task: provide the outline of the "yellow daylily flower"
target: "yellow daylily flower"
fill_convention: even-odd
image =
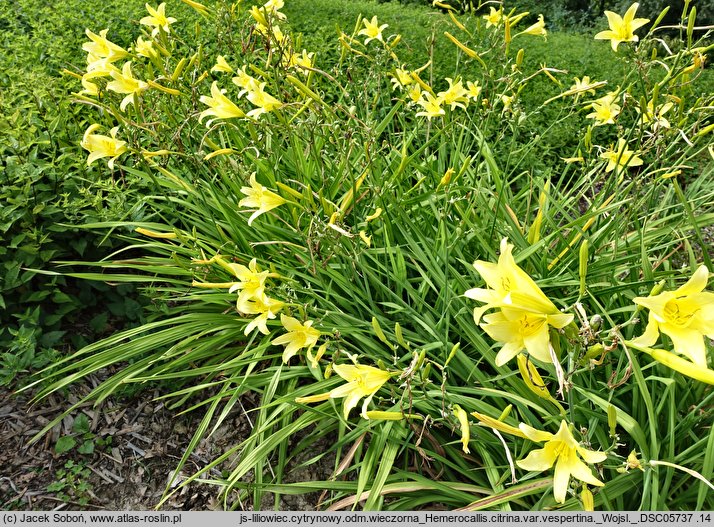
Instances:
[[[604,171],[610,172],[616,169],[622,170],[631,167],[641,166],[643,164],[643,160],[638,156],[639,152],[633,151],[628,149],[625,139],[621,138],[618,141],[618,146],[616,150],[611,149],[601,154],[600,157],[609,161]]]
[[[462,81],[458,78],[455,82],[452,78],[446,78],[449,85],[448,90],[437,93],[437,97],[445,104],[450,105],[451,110],[454,110],[457,106],[465,109],[469,102],[467,90],[463,87]]]
[[[525,34],[537,36],[542,36],[547,40],[547,32],[545,28],[544,16],[540,13],[538,16],[538,21],[524,30],[516,34],[514,38],[520,35]]]
[[[147,83],[134,77],[131,68],[131,62],[129,61],[123,65],[121,72],[111,70],[110,74],[113,80],[107,84],[107,89],[122,94],[128,94],[122,101],[120,105],[121,111],[124,111],[128,104],[133,104],[135,95],[139,95],[149,87]]]
[[[312,327],[313,321],[307,321],[303,324],[293,317],[281,314],[281,322],[287,333],[283,334],[270,342],[274,345],[285,345],[282,357],[283,362],[287,363],[300,349],[307,348],[308,350],[314,346],[321,334],[318,330]]]
[[[215,72],[234,73],[233,69],[227,62],[225,58],[220,54],[216,59],[216,64],[211,68],[211,72]]]
[[[115,127],[110,130],[110,136],[94,134],[94,131],[100,128],[100,124],[91,124],[85,132],[81,144],[82,147],[90,152],[87,161],[88,166],[92,164],[95,160],[109,156],[108,167],[113,170],[115,160],[122,154],[127,151],[126,142],[116,138],[119,127]]]
[[[558,313],[550,314],[529,312],[518,309],[504,308],[500,311],[484,316],[480,327],[493,339],[504,344],[495,358],[496,365],[501,367],[525,349],[534,358],[545,363],[552,363],[549,327],[560,329],[571,323],[574,315]]]
[[[585,117],[593,119],[596,121],[594,126],[600,126],[615,123],[615,118],[621,112],[621,107],[614,102],[617,96],[616,92],[611,92],[593,102],[591,106],[594,111]]]
[[[135,42],[134,47],[134,51],[137,55],[145,57],[150,59],[158,57],[158,51],[153,47],[153,43],[150,41],[145,41],[140,35]]]
[[[241,97],[245,94],[259,89],[260,83],[258,80],[248,74],[242,69],[238,68],[236,71],[236,76],[232,78],[232,82],[242,89],[239,93],[239,97]]]
[[[286,19],[286,15],[278,11],[284,7],[284,0],[268,0],[262,7],[267,13],[281,20]]]
[[[267,321],[275,319],[284,306],[284,302],[274,299],[268,297],[263,294],[248,300],[241,301],[240,295],[237,305],[238,310],[242,313],[250,315],[258,315],[245,328],[244,333],[247,337],[256,327],[264,335],[270,334],[267,325]]]
[[[364,41],[366,46],[370,41],[375,39],[381,41],[379,42],[384,42],[383,38],[382,31],[388,27],[388,25],[384,24],[380,26],[377,20],[377,16],[373,16],[369,22],[366,18],[361,19],[365,27],[358,32],[358,35],[363,35],[369,37]]]
[[[501,7],[497,10],[492,6],[488,8],[490,11],[488,15],[483,15],[482,17],[486,22],[486,28],[493,26],[495,27],[501,24],[503,20],[503,8]]]
[[[128,52],[124,49],[108,40],[106,36],[108,29],[101,30],[98,36],[87,28],[84,33],[90,38],[91,42],[85,42],[81,48],[88,53],[87,63],[90,64],[104,58],[109,62],[114,62],[128,56]]]
[[[418,104],[422,97],[423,90],[419,84],[414,84],[408,89],[407,94],[409,98],[409,104]]]
[[[313,59],[314,53],[312,52],[308,53],[307,50],[303,49],[301,54],[294,52],[290,53],[286,58],[284,62],[285,66],[290,67],[297,68],[303,70],[306,74],[307,72],[306,68],[313,68]]]
[[[99,59],[87,65],[87,72],[82,77],[88,79],[99,77],[109,77],[113,73],[120,73],[120,70],[109,60],[111,59]]]
[[[256,118],[265,113],[270,112],[281,107],[282,103],[277,99],[265,91],[265,82],[258,84],[258,88],[247,92],[247,98],[251,103],[257,107],[247,113],[249,117]]]
[[[654,296],[636,297],[633,302],[649,309],[649,320],[644,334],[632,341],[637,345],[647,347],[654,345],[660,333],[664,333],[672,340],[675,352],[685,356],[695,364],[703,368],[707,368],[707,362],[704,337],[714,338],[714,293],[704,290],[707,284],[709,271],[705,265],[701,265],[687,283],[674,291],[666,291]]]
[[[235,263],[226,263],[222,265],[231,271],[238,280],[229,284],[229,294],[240,290],[237,302],[237,309],[245,313],[250,313],[250,307],[247,303],[253,301],[261,302],[264,304],[268,303],[265,293],[265,282],[268,277],[277,277],[277,275],[268,271],[261,271],[257,263],[257,259],[253,258],[247,266]]]
[[[284,198],[271,191],[256,181],[256,176],[254,172],[250,177],[250,187],[242,187],[241,192],[247,196],[239,202],[239,206],[252,209],[256,209],[248,220],[249,227],[255,219],[260,215],[273,209],[287,202]]]
[[[99,86],[95,83],[88,80],[88,78],[83,76],[81,80],[81,83],[84,89],[79,92],[81,94],[86,94],[92,96],[99,96]]]
[[[199,98],[200,102],[209,106],[208,110],[204,110],[199,116],[199,123],[207,116],[214,116],[219,119],[240,118],[246,117],[245,113],[229,99],[224,94],[225,90],[219,89],[216,80],[211,85],[211,97],[207,96],[202,96]],[[210,127],[213,120],[209,120],[206,125]]]
[[[661,128],[670,128],[670,122],[663,116],[673,108],[674,104],[671,102],[667,102],[654,108],[653,99],[647,102],[646,108],[642,112],[639,107],[635,109],[640,115],[641,122],[646,125],[651,125],[654,129]]]
[[[347,419],[351,410],[356,407],[360,399],[365,398],[362,407],[361,416],[366,419],[371,419],[366,409],[376,393],[391,377],[393,373],[377,368],[356,363],[352,365],[333,365],[333,371],[347,382],[328,392],[312,396],[296,398],[297,403],[309,403],[320,402],[332,398],[345,398],[343,405],[343,417]]]
[[[616,52],[620,42],[637,42],[640,38],[633,32],[649,22],[649,19],[639,18],[635,18],[635,14],[640,4],[635,1],[628,9],[623,17],[613,12],[609,11],[604,12],[608,20],[610,29],[597,33],[594,39],[611,40],[612,49]]]
[[[413,79],[409,70],[402,69],[400,68],[396,68],[395,75],[390,79],[393,84],[393,90],[402,87],[406,87],[415,83],[414,79]]]
[[[474,317],[477,324],[482,314],[489,309],[494,308],[504,307],[527,312],[532,314],[549,315],[561,315],[558,309],[546,296],[530,276],[517,265],[512,254],[513,246],[504,238],[501,242],[499,259],[497,264],[479,260],[473,263],[474,267],[488,285],[489,289],[477,288],[469,289],[463,294],[467,297],[486,304],[484,307],[474,309]],[[572,321],[573,315],[565,315]],[[507,320],[513,320],[512,316]]]
[[[483,88],[477,82],[467,81],[467,87],[466,96],[475,101],[477,100]]]
[[[566,421],[561,421],[560,427],[557,433],[553,434],[535,429],[523,423],[518,426],[528,439],[537,442],[545,442],[544,448],[531,451],[525,459],[515,462],[519,467],[525,470],[539,472],[546,470],[555,465],[554,482],[554,496],[557,503],[564,503],[571,476],[585,483],[595,486],[604,486],[603,482],[596,478],[586,463],[590,464],[603,462],[607,457],[606,452],[594,451],[581,447],[575,439],[569,429]]]
[[[416,102],[425,110],[416,113],[416,116],[425,116],[429,119],[445,115],[445,110],[441,107],[442,99],[426,91],[421,93],[421,98]]]
[[[601,81],[591,81],[590,76],[583,76],[582,80],[577,77],[574,77],[574,83],[567,92],[568,95],[573,94],[584,93],[588,93],[595,94],[595,88],[600,86],[604,83]]]
[[[157,35],[162,28],[166,33],[170,33],[170,25],[178,20],[172,17],[166,17],[165,12],[165,2],[161,2],[156,9],[153,8],[147,3],[145,7],[150,16],[143,17],[140,21],[140,25],[146,25],[153,28],[152,31],[152,36]]]

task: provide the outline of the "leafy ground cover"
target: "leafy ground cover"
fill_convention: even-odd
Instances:
[[[711,509],[714,444],[711,422],[712,293],[707,292],[713,215],[711,73],[705,69],[708,40],[694,36],[695,8],[681,14],[683,40],[677,48],[658,41],[655,22],[636,19],[637,4],[590,35],[548,34],[542,19],[506,5],[463,14],[364,2],[296,2],[255,5],[178,3],[137,9],[131,23],[107,10],[85,36],[83,26],[47,60],[48,68],[8,68],[47,79],[48,93],[63,101],[45,114],[29,84],[13,84],[7,108],[35,98],[27,113],[39,123],[7,157],[5,176],[12,168],[54,178],[55,187],[26,186],[52,194],[62,184],[74,209],[66,224],[84,223],[84,239],[60,225],[51,241],[57,248],[66,233],[92,250],[62,273],[43,262],[76,258],[64,248],[18,264],[17,252],[5,253],[30,284],[31,277],[59,282],[141,285],[146,304],[136,325],[91,343],[37,375],[38,399],[72,389],[73,383],[111,368],[112,373],[67,411],[157,382],[167,408],[201,414],[161,502],[166,504],[197,479],[220,490],[223,506],[235,508],[323,490],[321,507],[411,509],[442,504],[456,508]],[[251,433],[183,480],[179,477],[200,444],[233,418],[245,396],[258,399],[250,411]],[[331,477],[318,481],[292,481],[289,472],[299,457],[304,468],[335,459]],[[31,23],[21,9],[4,18],[3,27],[20,28],[25,40],[61,25]],[[54,308],[58,298],[40,291],[37,309]],[[27,219],[12,226],[20,237],[28,230]],[[19,120],[3,129],[20,138]],[[2,35],[24,52],[23,39]],[[67,71],[60,82],[52,73],[58,65]],[[60,415],[37,436],[58,426]]]

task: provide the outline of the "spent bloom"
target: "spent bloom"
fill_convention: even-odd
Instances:
[[[320,336],[320,332],[316,329],[312,327],[313,321],[307,321],[303,324],[293,317],[281,314],[281,323],[287,332],[271,341],[272,345],[285,345],[282,357],[283,362],[287,363],[300,349],[307,348],[308,350],[314,346]]]
[[[556,502],[564,503],[571,476],[585,483],[595,486],[604,486],[603,482],[596,478],[586,463],[590,464],[603,462],[608,456],[605,452],[590,450],[580,446],[571,433],[566,421],[561,421],[560,428],[556,434],[538,430],[523,423],[519,425],[520,431],[529,439],[535,442],[545,442],[544,448],[531,451],[525,459],[516,462],[519,467],[525,470],[539,472],[546,470],[555,465],[553,488]]]
[[[613,51],[616,52],[618,47],[621,42],[637,42],[640,38],[633,32],[649,22],[649,19],[639,18],[635,18],[635,14],[640,4],[635,1],[628,9],[623,17],[613,12],[609,11],[604,12],[608,20],[610,29],[600,32],[595,35],[594,39],[610,40]]]
[[[239,118],[244,118],[246,115],[239,107],[224,95],[225,90],[219,89],[216,80],[211,85],[211,96],[200,96],[200,102],[209,106],[209,109],[203,111],[199,116],[199,123],[207,116],[213,116],[218,119]],[[208,120],[207,126],[211,126],[212,120]]]
[[[367,408],[376,392],[393,376],[390,372],[377,368],[356,363],[352,365],[333,365],[333,371],[347,382],[328,392],[311,396],[296,398],[297,403],[311,403],[324,401],[331,398],[345,398],[343,405],[343,417],[347,419],[351,410],[356,407],[360,399],[364,398],[361,415],[364,419],[369,419]]]
[[[87,129],[80,144],[85,149],[89,151],[89,155],[87,161],[88,166],[92,164],[95,160],[109,156],[108,167],[113,170],[114,162],[121,154],[127,151],[126,142],[116,138],[119,127],[115,127],[110,130],[110,136],[94,134],[95,131],[100,128],[100,124],[92,124]]]
[[[256,176],[254,172],[250,177],[250,187],[242,187],[241,192],[247,196],[239,202],[239,206],[252,209],[256,209],[248,220],[249,227],[255,219],[260,215],[286,203],[286,200],[277,194],[271,191],[256,181]]]
[[[653,296],[635,298],[634,303],[649,309],[649,320],[644,334],[632,342],[647,347],[654,345],[660,333],[664,333],[672,340],[675,352],[685,356],[697,365],[706,368],[707,364],[704,337],[714,338],[714,293],[705,291],[709,272],[705,265],[701,265],[687,283],[674,291],[666,291]]]
[[[172,17],[166,17],[165,12],[165,2],[161,2],[156,9],[153,8],[147,3],[145,7],[150,16],[143,17],[140,21],[140,24],[152,27],[152,36],[157,35],[162,28],[165,33],[170,33],[170,24],[176,22],[176,19]]]
[[[632,151],[627,148],[627,144],[625,139],[619,137],[618,142],[617,150],[611,149],[601,154],[600,157],[608,161],[605,171],[610,172],[616,169],[625,169],[628,167],[634,167],[643,165],[643,161],[638,155],[639,152]]]
[[[384,24],[380,26],[377,20],[377,16],[373,16],[369,22],[365,17],[362,21],[365,27],[358,32],[358,35],[363,35],[368,37],[365,41],[365,45],[369,43],[370,41],[375,39],[381,41],[379,42],[384,42],[383,38],[382,31],[388,27],[388,25]]]
[[[123,64],[121,72],[117,71],[111,71],[110,74],[113,80],[107,84],[107,89],[122,94],[127,94],[120,104],[120,108],[123,112],[127,105],[134,103],[134,96],[139,94],[148,89],[148,84],[134,77],[131,68],[131,62],[129,61]]]

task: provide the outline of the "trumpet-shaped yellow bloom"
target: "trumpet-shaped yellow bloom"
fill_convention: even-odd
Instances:
[[[463,87],[462,81],[458,78],[455,82],[452,78],[446,78],[449,85],[448,89],[437,94],[438,98],[445,104],[448,104],[452,110],[457,106],[465,109],[469,102],[468,94],[467,90]]]
[[[493,26],[495,27],[501,24],[503,20],[503,11],[502,7],[497,10],[492,6],[488,8],[490,11],[488,15],[483,15],[482,17],[486,22],[486,28]]]
[[[158,57],[158,52],[153,46],[152,41],[145,41],[140,35],[134,45],[134,50],[137,55],[145,57],[150,59]]]
[[[466,94],[471,100],[476,101],[481,93],[482,89],[478,82],[467,81],[467,89]]]
[[[363,35],[368,37],[365,41],[365,45],[369,43],[372,40],[379,40],[380,42],[384,42],[383,38],[382,31],[388,27],[388,25],[384,24],[380,26],[377,20],[377,16],[373,16],[371,20],[363,19],[362,21],[365,27],[358,32],[358,35]]]
[[[258,84],[258,88],[247,92],[247,99],[257,107],[250,111],[246,114],[250,117],[256,118],[265,113],[270,112],[281,107],[282,103],[277,99],[265,91],[265,82]]]
[[[284,63],[287,67],[291,67],[301,69],[305,72],[307,72],[306,68],[313,68],[313,59],[314,53],[312,52],[308,53],[307,50],[302,50],[302,53],[300,54],[293,52],[286,56]]]
[[[233,69],[227,62],[225,58],[220,54],[216,59],[216,64],[211,68],[211,72],[215,72],[234,73]]]
[[[640,119],[643,124],[652,126],[655,130],[659,128],[670,128],[670,122],[663,116],[673,108],[673,102],[667,102],[654,108],[654,103],[651,99],[647,104],[646,108],[642,111],[638,108],[636,108],[637,112],[640,113]]]
[[[114,62],[128,56],[128,52],[124,49],[108,40],[106,36],[108,29],[101,30],[98,36],[87,28],[84,33],[90,38],[90,42],[85,42],[81,48],[88,53],[87,59],[87,63],[90,64],[105,58],[108,62]]]
[[[276,318],[277,314],[281,311],[285,304],[278,300],[270,298],[263,294],[248,300],[241,301],[240,295],[238,300],[237,309],[244,314],[257,315],[245,328],[244,333],[247,337],[256,327],[264,335],[270,334],[267,325],[267,321]]]
[[[242,89],[239,93],[239,97],[241,97],[245,94],[254,91],[258,90],[260,86],[260,82],[256,79],[248,74],[242,69],[238,68],[236,71],[236,76],[232,78],[232,82]]]
[[[121,154],[127,151],[126,142],[115,138],[119,127],[115,127],[110,130],[110,136],[94,134],[94,131],[100,128],[100,124],[92,124],[85,132],[81,144],[82,147],[90,152],[87,161],[88,166],[92,164],[95,160],[109,156],[108,167],[113,170],[114,162]]]
[[[286,19],[286,15],[278,11],[284,7],[284,0],[269,0],[263,5],[263,9],[269,14],[279,19]]]
[[[618,146],[616,150],[611,149],[601,154],[600,157],[609,161],[604,171],[610,172],[616,169],[622,170],[631,167],[641,166],[643,164],[643,160],[638,156],[638,152],[633,151],[628,149],[625,139],[621,138],[618,141]]]
[[[396,67],[395,74],[391,79],[392,84],[393,82],[393,89],[401,88],[402,87],[406,87],[415,83],[410,71]]]
[[[176,19],[172,17],[166,17],[165,12],[165,2],[161,2],[156,9],[153,8],[147,3],[145,7],[150,16],[143,17],[140,21],[140,24],[152,27],[152,36],[157,35],[162,28],[165,33],[170,33],[170,24],[176,22]]]
[[[133,104],[134,100],[134,96],[139,94],[148,89],[148,83],[135,78],[131,70],[131,61],[124,63],[121,72],[111,70],[110,74],[113,80],[107,84],[107,89],[122,94],[129,94],[121,101],[120,108],[123,112],[128,104]]]
[[[240,118],[246,117],[246,114],[234,103],[224,95],[225,90],[219,89],[216,80],[211,85],[211,97],[205,96],[200,97],[200,102],[209,106],[209,109],[203,111],[199,116],[199,123],[207,116],[213,116],[219,119]],[[209,120],[206,125],[210,127],[213,120]]]
[[[543,15],[539,13],[538,17],[538,21],[516,35],[514,36],[525,34],[537,36],[542,36],[547,39],[547,32],[545,28],[545,24]]]
[[[613,12],[609,11],[604,12],[608,20],[610,29],[600,32],[595,35],[594,39],[610,40],[613,51],[616,52],[620,42],[637,42],[640,38],[633,32],[649,22],[649,19],[639,18],[634,18],[640,3],[635,2],[630,6],[623,17]]]
[[[571,433],[566,422],[562,421],[557,433],[553,434],[535,429],[523,423],[518,426],[528,439],[537,442],[545,442],[544,448],[532,451],[525,459],[516,462],[519,467],[525,470],[539,472],[546,470],[555,465],[554,482],[554,496],[557,503],[564,503],[571,476],[585,483],[596,486],[604,486],[603,482],[596,478],[586,463],[592,464],[602,462],[607,458],[607,453],[589,450],[580,446]]]
[[[600,126],[608,124],[614,124],[617,116],[621,112],[621,107],[615,103],[616,93],[612,92],[592,103],[591,107],[594,111],[586,116],[587,118],[591,118],[596,121],[594,126]]]
[[[419,84],[415,83],[407,90],[407,94],[409,98],[409,104],[418,104],[422,97],[423,90]]]
[[[240,307],[245,307],[245,303],[251,301],[256,300],[263,301],[265,298],[265,280],[269,277],[273,277],[277,275],[268,271],[261,271],[257,264],[257,259],[253,258],[249,263],[247,267],[241,264],[231,263],[225,265],[234,274],[238,281],[231,284],[229,293],[240,291],[237,303],[238,309],[244,312]]]
[[[552,363],[550,348],[549,326],[559,329],[568,325],[573,319],[573,315],[558,313],[553,314],[533,313],[517,309],[503,308],[498,312],[483,316],[484,323],[479,325],[491,338],[504,344],[496,357],[495,362],[498,367],[504,365],[524,349],[533,357],[541,362]]]
[[[281,314],[281,322],[287,333],[283,334],[270,342],[274,345],[285,345],[282,357],[283,362],[287,363],[300,349],[307,348],[308,350],[314,346],[320,336],[320,332],[316,329],[312,327],[313,321],[307,321],[303,324],[293,317]]]
[[[360,399],[365,398],[362,407],[361,416],[366,419],[370,419],[367,408],[376,392],[392,377],[391,373],[381,369],[359,364],[352,365],[333,365],[333,371],[347,382],[328,392],[311,396],[296,398],[297,403],[309,403],[320,402],[332,398],[345,398],[343,405],[343,415],[346,420],[351,410],[356,407]]]
[[[560,314],[559,310],[545,295],[531,277],[517,265],[512,254],[513,246],[504,238],[501,242],[500,248],[501,252],[497,263],[493,263],[479,260],[473,263],[474,267],[488,285],[488,289],[480,288],[468,289],[463,295],[487,305],[475,309],[474,314],[475,321],[478,323],[483,313],[489,309],[503,307],[519,310],[535,314],[554,315]],[[567,315],[571,320],[573,315]]]
[[[83,78],[89,79],[99,77],[109,77],[113,73],[121,74],[120,70],[108,59],[99,59],[87,65],[87,73],[84,74]]]
[[[706,368],[707,364],[704,337],[714,338],[714,294],[705,290],[709,272],[706,266],[702,265],[696,271],[689,281],[675,291],[666,291],[654,296],[634,298],[635,303],[649,309],[649,320],[644,334],[633,341],[637,345],[649,347],[655,344],[660,333],[666,334],[673,342],[675,352],[685,356],[700,367]]]
[[[260,215],[286,203],[286,200],[277,194],[271,191],[256,181],[256,176],[254,172],[250,177],[250,187],[242,187],[241,192],[247,196],[239,202],[239,206],[252,209],[256,209],[248,220],[249,227],[255,219]]]
[[[427,91],[421,92],[421,97],[417,102],[418,105],[425,109],[423,111],[417,112],[416,116],[425,116],[429,119],[445,115],[445,111],[441,105],[443,101],[440,97],[436,97],[431,93]]]

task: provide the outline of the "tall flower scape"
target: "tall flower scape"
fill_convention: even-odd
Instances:
[[[659,45],[657,21],[637,17],[637,2],[621,14],[607,11],[594,42],[623,64],[623,78],[601,80],[530,59],[532,49],[551,45],[547,19],[494,3],[462,14],[441,2],[435,39],[458,59],[448,78],[434,56],[414,65],[397,21],[367,15],[334,36],[335,51],[308,49],[310,40],[290,31],[288,2],[147,4],[133,43],[115,44],[114,28],[88,28],[83,64],[73,98],[93,111],[81,143],[91,172],[155,182],[157,191],[142,202],[142,214],[114,229],[129,241],[131,254],[96,263],[112,281],[143,279],[154,309],[146,327],[87,346],[47,375],[41,397],[108,364],[120,365],[117,373],[89,396],[104,397],[121,384],[164,380],[176,387],[167,399],[206,412],[192,446],[234,412],[242,412],[253,433],[194,475],[217,485],[226,507],[261,506],[264,495],[322,491],[321,508],[411,509],[439,504],[454,508],[674,509],[685,499],[713,508],[711,434],[712,414],[714,295],[708,285],[713,270],[705,231],[712,225],[714,197],[702,182],[712,177],[714,100],[695,91],[709,50],[696,36],[694,6],[682,13],[686,42],[665,49]],[[334,458],[334,472],[318,482],[285,483],[292,467],[326,457]],[[174,478],[165,498],[186,484]],[[691,401],[685,414],[677,398]]]

